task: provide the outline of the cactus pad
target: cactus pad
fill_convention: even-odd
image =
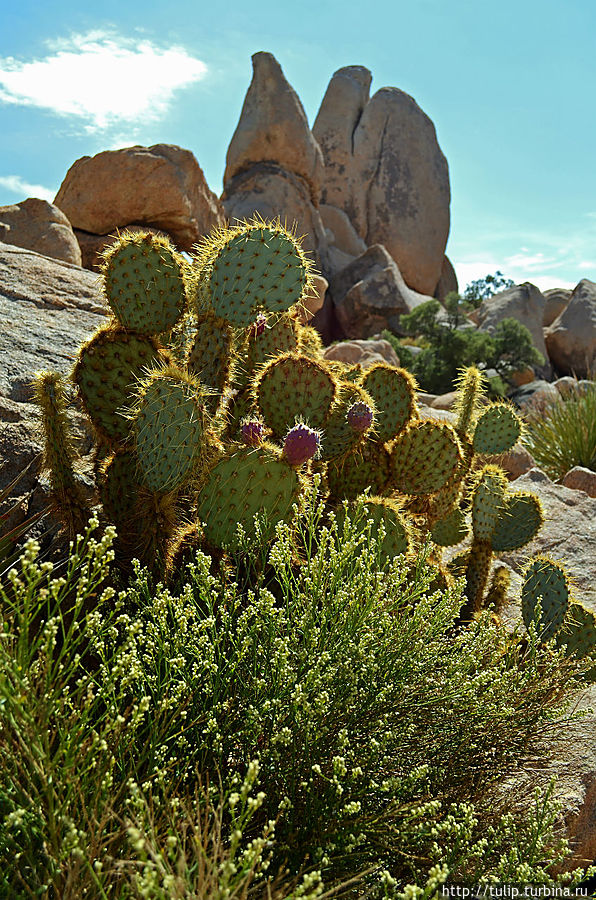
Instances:
[[[179,258],[169,240],[146,232],[125,232],[104,253],[102,271],[106,295],[111,308],[119,321],[127,329],[143,335],[155,335],[171,329],[180,318],[186,307],[187,301],[181,265]]]
[[[255,536],[254,516],[258,513],[264,515],[267,533],[270,537],[277,522],[290,520],[293,512],[292,508],[301,490],[301,478],[282,458],[279,451],[270,445],[263,445],[257,448],[237,447],[216,463],[207,476],[199,493],[197,511],[199,520],[205,522],[205,535],[208,542],[216,547],[235,546],[237,537],[237,524],[241,525],[249,539]]]
[[[462,457],[461,446],[453,428],[446,424],[427,420],[410,425],[393,444],[391,452],[392,483],[399,492],[410,495],[429,494],[440,490],[449,480],[459,467]]]
[[[499,516],[490,539],[493,551],[498,552],[508,551],[520,548],[531,541],[537,534],[543,522],[542,508],[539,499],[532,494],[523,492],[516,492],[506,497],[503,509]]]
[[[579,603],[570,604],[566,621],[557,634],[556,641],[559,646],[566,645],[567,649],[567,655],[579,659],[596,655],[596,614]],[[586,672],[584,677],[589,681],[596,681],[596,665]]]
[[[374,496],[359,499],[349,505],[343,504],[336,513],[337,524],[341,530],[347,513],[351,518],[361,510],[365,521],[372,520],[371,534],[378,537],[379,525],[383,525],[385,533],[379,547],[382,557],[389,559],[408,552],[411,547],[413,530],[411,524],[398,503],[393,500]]]
[[[356,407],[356,415],[359,408],[363,414],[365,409],[371,411],[373,420],[370,426],[374,425],[374,405],[372,399],[359,385],[349,382],[340,383],[337,398],[331,409],[325,425],[324,436],[322,444],[322,457],[327,460],[339,457],[355,448],[363,439],[366,435],[366,431],[360,431],[348,423],[348,412],[352,407]],[[363,425],[363,415],[359,415],[359,424]]]
[[[324,364],[292,352],[278,356],[266,365],[258,377],[256,388],[257,402],[266,423],[273,431],[279,440],[298,418],[307,422],[312,428],[323,428],[336,393],[336,382]]]
[[[199,382],[172,365],[152,373],[139,387],[139,396],[135,411],[134,425],[135,447],[141,481],[150,490],[157,493],[163,493],[174,490],[187,480],[199,459],[205,453],[205,419],[202,390]]]
[[[145,369],[159,363],[160,356],[157,343],[153,338],[129,333],[122,329],[109,325],[103,327],[81,348],[78,360],[73,371],[73,379],[79,388],[83,404],[98,434],[110,443],[125,441],[129,435],[130,423],[122,414],[137,381]]]
[[[507,480],[505,474],[497,466],[485,466],[480,472],[473,491],[472,500],[472,520],[474,536],[476,540],[490,541],[498,521],[505,507],[505,496],[507,489]]]
[[[566,576],[562,567],[551,561],[542,557],[538,557],[532,561],[525,572],[521,592],[522,617],[527,629],[535,619],[537,602],[540,597],[541,609],[541,617],[538,626],[538,632],[541,640],[547,641],[553,638],[563,623],[569,607],[569,591]]]
[[[477,421],[473,437],[473,448],[475,453],[495,455],[508,451],[515,445],[521,434],[521,421],[513,409],[505,403],[496,403],[484,411]]]
[[[431,533],[432,540],[440,546],[448,547],[457,545],[467,537],[469,530],[464,515],[459,507],[455,507],[447,516],[435,522],[432,528]]]
[[[406,370],[397,368],[383,363],[378,363],[370,368],[362,379],[361,384],[374,400],[377,412],[376,429],[378,440],[387,442],[403,431],[412,418],[415,407],[415,393],[416,385],[414,379]]]
[[[295,237],[278,223],[267,225],[263,222],[254,222],[224,230],[205,244],[206,263],[205,274],[213,308],[217,315],[238,326],[247,327],[261,309],[271,312],[282,312],[298,302],[309,283],[310,264]]]
[[[230,325],[222,319],[218,319],[213,313],[205,312],[198,315],[196,322],[196,332],[187,349],[186,364],[189,371],[197,375],[201,382],[214,393],[209,405],[214,412],[229,377],[232,364],[233,331]]]
[[[337,459],[331,460],[328,465],[327,478],[329,489],[333,497],[341,499],[354,499],[368,488],[375,495],[383,493],[387,486],[390,474],[390,457],[388,452],[381,443],[369,442],[358,446],[352,451]]]

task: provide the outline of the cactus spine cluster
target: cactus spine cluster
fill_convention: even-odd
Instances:
[[[461,375],[456,426],[421,418],[416,401],[416,382],[406,370],[381,363],[367,370],[324,360],[318,335],[300,323],[301,299],[311,291],[311,266],[294,234],[279,223],[256,220],[218,231],[203,240],[190,264],[166,240],[147,233],[123,233],[104,256],[103,284],[112,317],[80,348],[71,377],[96,435],[94,510],[118,528],[120,560],[125,567],[134,556],[162,576],[195,546],[219,553],[235,546],[241,534],[253,540],[257,515],[259,538],[270,540],[278,523],[292,521],[296,505],[317,471],[328,510],[340,518],[357,502],[382,538],[382,552],[389,560],[400,554],[407,560],[430,538],[439,580],[448,584],[452,576],[442,559],[442,548],[470,541],[451,569],[465,574],[468,603],[463,616],[472,617],[489,604],[502,605],[507,591],[506,569],[491,570],[495,553],[522,546],[533,538],[543,520],[539,502],[531,495],[512,491],[493,458],[513,447],[521,433],[521,422],[507,403],[483,405],[481,373],[472,366]],[[39,377],[36,394],[42,411],[53,501],[72,534],[80,528],[92,505],[78,488],[65,408],[64,391],[56,375]],[[568,617],[561,623],[550,607],[544,626],[575,640]],[[536,589],[551,595],[542,582],[534,589],[527,588],[524,602],[530,610]]]

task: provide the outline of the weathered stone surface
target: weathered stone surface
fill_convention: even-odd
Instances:
[[[97,275],[70,264],[49,259],[36,253],[0,243],[0,320],[8,324],[0,331],[0,487],[7,485],[40,450],[36,407],[31,402],[30,382],[36,371],[50,369],[66,373],[71,370],[74,357],[82,341],[87,339],[106,318]],[[28,490],[28,485],[22,485],[21,490]]]
[[[574,583],[578,600],[596,611],[596,500],[581,491],[553,483],[540,469],[534,468],[516,480],[515,489],[528,491],[539,497],[544,510],[545,522],[536,538],[527,547],[499,556],[515,571],[520,572],[529,557],[539,553],[544,553],[564,563]]]
[[[561,483],[570,489],[583,491],[591,497],[596,499],[596,472],[590,469],[580,466],[575,466],[566,473]],[[596,554],[596,545],[593,550]]]
[[[221,197],[227,217],[233,225],[235,219],[242,220],[252,217],[256,213],[267,219],[273,219],[279,216],[288,227],[295,227],[297,235],[304,236],[302,247],[311,254],[317,268],[325,273],[326,267],[325,263],[327,243],[325,231],[319,212],[311,202],[308,188],[304,180],[276,165],[268,163],[260,163],[253,166],[247,171],[234,177]]]
[[[152,226],[169,234],[179,249],[188,251],[199,238],[214,227],[224,223],[224,215],[217,197],[209,188],[199,164],[191,152],[174,145],[158,144],[148,148],[140,146],[102,152],[92,157],[82,157],[71,166],[57,194],[54,202],[67,216],[73,227],[97,235],[105,235],[133,223]]]
[[[118,234],[123,232],[114,232],[109,235],[97,235],[88,233],[78,229],[74,229],[74,233],[79,244],[81,256],[81,266],[96,272],[98,271],[101,260],[101,254],[112,242],[118,238]],[[147,226],[128,225],[126,231],[148,231],[155,234],[165,235],[165,232],[158,229]]]
[[[545,333],[546,345],[551,361],[560,373],[586,377],[593,370],[596,359],[596,283],[584,278],[574,289],[568,304],[563,311],[552,323]]]
[[[544,296],[536,286],[527,282],[522,284],[514,286],[496,294],[484,301],[477,310],[479,327],[483,330],[493,332],[499,323],[506,318],[513,318],[525,325],[530,332],[534,346],[543,356],[545,360],[544,365],[536,367],[540,374],[547,376],[550,372],[547,350],[544,339],[542,322],[546,302]]]
[[[554,288],[543,292],[546,301],[544,310],[543,321],[543,327],[549,327],[555,319],[562,313],[568,304],[572,294],[572,290],[561,288]]]
[[[434,292],[433,296],[442,303],[450,292],[459,292],[459,287],[456,273],[451,262],[447,256],[444,256],[440,277]]]
[[[511,395],[511,399],[519,406],[523,409],[526,405],[531,405],[534,407],[544,407],[558,400],[560,396],[559,392],[553,383],[548,382],[543,379],[536,379],[531,382],[523,385],[516,390]]]
[[[511,450],[496,457],[494,462],[498,465],[506,472],[508,479],[512,481],[517,479],[536,466],[535,460],[529,452],[523,445],[518,443]]]
[[[312,275],[312,287],[310,292],[302,301],[299,311],[299,321],[303,324],[307,324],[323,306],[328,285],[327,281],[323,276]]]
[[[297,94],[287,81],[279,64],[271,53],[259,52],[252,55],[253,77],[245,98],[239,121],[228,148],[224,178],[224,188],[227,192],[231,178],[248,170],[256,163],[271,162],[303,179],[310,188],[311,198],[316,205],[320,196],[323,161],[321,150],[312,134],[301,102]]]
[[[44,200],[36,198],[29,198],[17,204],[0,207],[0,240],[5,243],[31,250],[49,257],[66,261],[76,265],[81,265],[81,253],[70,222],[58,207]]]
[[[335,72],[329,84],[314,124],[312,131],[322,150],[325,164],[322,198],[324,203],[343,209],[355,224],[354,190],[356,186],[357,168],[354,159],[354,135],[369,97],[372,73],[364,66],[346,66]],[[363,218],[360,224],[359,232],[363,237],[366,230]]]
[[[397,265],[382,245],[373,245],[330,280],[330,293],[333,299],[337,320],[345,337],[364,339],[387,328],[397,334],[401,332],[399,321],[401,314],[410,312],[422,303],[431,299],[408,288]]]
[[[362,67],[346,67],[335,73],[329,85],[313,127],[313,133],[321,145],[325,162],[323,200],[344,210],[367,245],[382,243],[397,263],[407,285],[420,293],[432,295],[440,278],[449,228],[450,189],[447,163],[439,147],[432,122],[409,95],[396,88],[382,88],[369,100],[370,72]]]
[[[340,361],[349,365],[360,364],[366,369],[377,362],[385,362],[398,367],[400,362],[398,357],[390,343],[382,338],[377,340],[358,340],[346,341],[331,345],[325,350],[324,358],[333,361]]]
[[[439,395],[434,399],[430,405],[434,409],[447,410],[451,410],[456,402],[459,394],[455,391],[451,391],[440,395]]]
[[[319,208],[324,227],[332,234],[328,236],[330,246],[351,257],[357,257],[367,250],[366,244],[356,232],[345,212],[338,207],[327,204],[321,204]]]

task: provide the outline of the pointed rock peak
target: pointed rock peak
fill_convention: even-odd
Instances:
[[[355,65],[350,66],[346,66],[339,69],[333,74],[333,79],[340,78],[346,78],[355,82],[363,88],[368,94],[372,81],[372,74],[370,70],[363,66]]]
[[[238,124],[228,149],[224,179],[224,190],[234,176],[250,169],[253,165],[264,162],[274,163],[284,169],[305,179],[316,202],[319,198],[323,164],[321,151],[310,130],[304,109],[297,94],[285,78],[281,66],[272,54],[264,51],[252,55],[253,77],[247,92]]]

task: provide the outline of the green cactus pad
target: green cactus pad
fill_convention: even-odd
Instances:
[[[299,346],[300,353],[315,359],[321,359],[324,348],[320,333],[313,327],[308,325],[304,325],[298,328]]]
[[[596,656],[596,614],[579,603],[572,603],[569,607],[567,618],[563,626],[556,635],[557,646],[567,645],[567,655],[579,659]],[[596,665],[586,672],[584,677],[588,681],[596,681]]]
[[[135,449],[141,481],[150,490],[156,493],[164,493],[177,489],[190,477],[199,459],[205,452],[205,423],[204,396],[200,382],[173,366],[152,372],[139,387],[134,419]]]
[[[456,472],[461,462],[462,456],[461,446],[453,428],[449,424],[427,421],[412,423],[397,439],[391,448],[392,484],[400,493],[412,495],[429,494],[440,490]]]
[[[413,528],[407,517],[398,503],[390,499],[373,496],[359,499],[347,505],[343,505],[336,511],[336,518],[340,531],[347,515],[351,518],[363,516],[364,520],[372,520],[371,534],[377,536],[379,532],[379,525],[383,524],[385,533],[379,549],[384,558],[390,559],[408,552],[412,544]]]
[[[275,358],[262,369],[257,379],[255,394],[258,406],[266,423],[273,431],[275,438],[281,439],[298,418],[314,428],[319,429],[324,427],[337,390],[336,381],[324,364],[295,353],[286,353]]]
[[[496,403],[484,411],[477,421],[473,437],[473,448],[475,453],[495,455],[508,451],[515,445],[520,436],[522,427],[520,419],[511,407],[503,403]]]
[[[532,494],[523,492],[517,492],[506,497],[503,509],[499,516],[490,539],[493,551],[498,552],[509,551],[520,548],[531,541],[537,534],[543,522],[542,508],[539,499]]]
[[[283,353],[297,350],[298,344],[297,323],[289,314],[285,313],[278,317],[271,317],[261,334],[256,334],[254,326],[247,328],[248,338],[243,353],[243,357],[239,362],[239,374],[235,380],[238,386],[244,386],[255,372],[274,357]]]
[[[324,460],[337,458],[352,450],[365,439],[366,434],[358,434],[350,427],[346,418],[348,409],[356,402],[363,402],[367,404],[374,410],[374,402],[368,393],[358,385],[350,382],[340,383],[337,398],[330,411],[325,427],[321,450],[321,455]]]
[[[480,402],[484,395],[483,383],[485,378],[476,366],[471,366],[461,370],[455,386],[457,394],[456,403],[453,410],[457,415],[457,421],[455,427],[460,439],[469,434],[477,413]]]
[[[311,266],[295,236],[278,223],[253,222],[221,231],[206,242],[202,249],[203,259],[198,263],[204,270],[213,308],[217,315],[238,326],[247,327],[261,309],[272,313],[285,311],[299,301],[303,293],[309,286]]]
[[[484,602],[484,608],[493,607],[496,613],[499,613],[507,601],[507,596],[511,581],[510,571],[504,566],[499,566],[494,570]]]
[[[466,522],[465,516],[459,507],[455,507],[447,516],[435,522],[432,528],[431,533],[432,540],[440,546],[448,547],[457,545],[466,538],[469,532],[469,528]]]
[[[213,413],[218,405],[225,387],[229,379],[233,361],[233,330],[228,323],[208,311],[197,316],[196,332],[187,349],[186,358],[186,365],[189,371],[197,376],[204,386],[214,392],[207,402],[210,409]]]
[[[110,245],[103,258],[102,272],[107,300],[118,320],[124,327],[139,334],[156,335],[171,329],[180,318],[187,304],[181,261],[167,238],[144,232],[124,232],[119,239]]]
[[[569,592],[566,575],[562,567],[551,561],[542,557],[538,557],[531,562],[525,572],[521,592],[521,603],[523,620],[527,629],[535,619],[537,602],[540,597],[541,609],[541,617],[538,626],[538,632],[541,640],[547,641],[553,638],[563,623],[569,607]]]
[[[496,466],[485,466],[477,477],[472,496],[472,525],[475,538],[482,541],[490,541],[500,517],[505,507],[505,499],[508,483],[504,472]]]
[[[132,334],[122,329],[108,325],[101,328],[87,343],[82,345],[72,376],[79,389],[84,406],[98,434],[109,443],[126,441],[130,431],[130,422],[122,413],[128,405],[136,383],[144,370],[157,364],[166,357],[160,354],[155,338]]]
[[[276,447],[263,444],[257,448],[245,447],[235,447],[210,470],[199,492],[197,507],[198,520],[205,523],[205,537],[210,544],[217,547],[235,546],[237,538],[237,525],[241,525],[249,539],[255,539],[254,516],[258,513],[263,515],[267,524],[267,534],[271,535],[276,524],[281,521],[288,521],[292,518],[293,506],[303,486],[299,474],[285,463]]]
[[[389,441],[403,431],[413,417],[415,406],[415,396],[416,384],[414,379],[406,370],[393,367],[384,363],[379,363],[372,366],[366,373],[362,379],[361,384],[374,400],[377,412],[376,433],[378,440],[385,442]]]
[[[390,456],[387,450],[379,443],[370,441],[359,446],[351,452],[329,462],[327,469],[327,482],[332,497],[338,499],[354,499],[368,488],[374,496],[383,493],[387,487],[390,475]]]
[[[134,527],[134,510],[136,499],[141,489],[141,484],[137,474],[137,460],[133,451],[119,449],[105,462],[99,479],[100,497],[105,515],[108,521],[115,525],[121,538],[129,528]]]

